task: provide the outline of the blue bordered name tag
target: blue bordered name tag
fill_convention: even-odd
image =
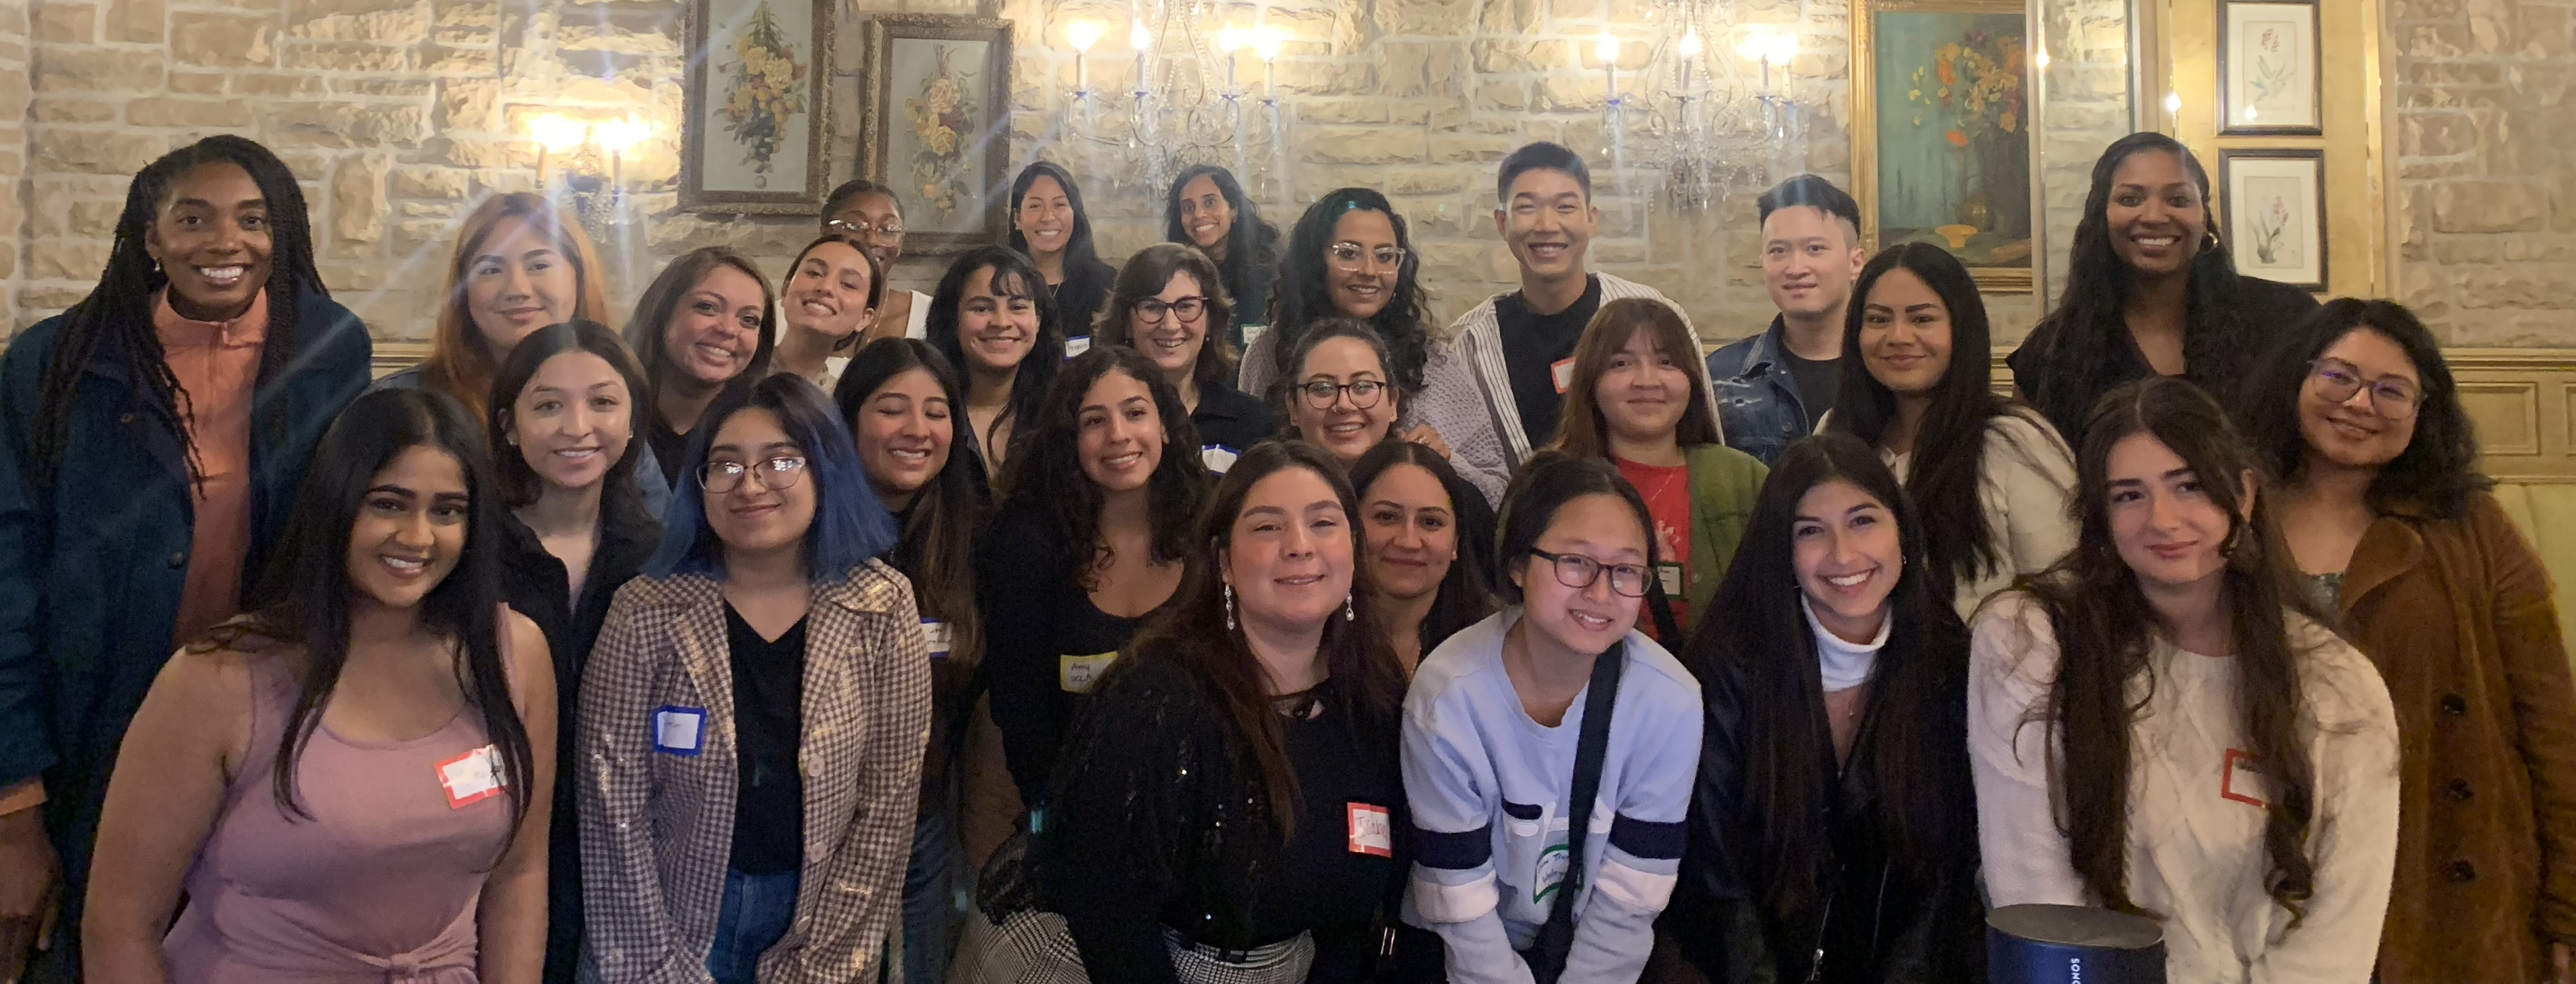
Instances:
[[[1202,462],[1213,473],[1220,476],[1226,473],[1234,462],[1240,457],[1240,451],[1221,445],[1207,445],[1202,448]]]
[[[651,720],[651,741],[656,752],[691,757],[699,755],[702,750],[706,712],[700,708],[666,705],[654,711]]]
[[[945,621],[925,618],[920,621],[921,629],[928,655],[931,659],[944,659],[949,655],[951,647],[951,628]]]
[[[1069,337],[1066,341],[1064,352],[1068,360],[1083,354],[1090,349],[1092,342],[1091,335]]]

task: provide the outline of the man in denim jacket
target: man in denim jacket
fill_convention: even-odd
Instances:
[[[1734,342],[1712,353],[1706,360],[1727,444],[1771,465],[1789,445],[1810,434],[1832,406],[1842,363],[1846,313],[1853,283],[1866,259],[1860,245],[1859,210],[1853,198],[1824,179],[1810,174],[1789,179],[1764,193],[1757,202],[1763,235],[1763,268],[1766,288],[1780,312],[1764,333]]]

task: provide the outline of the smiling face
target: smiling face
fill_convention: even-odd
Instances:
[[[1879,277],[1864,300],[1863,319],[1857,342],[1865,367],[1873,378],[1898,396],[1929,396],[1945,376],[1951,364],[1952,332],[1950,313],[1940,296],[1917,275],[1899,265]]]
[[[1438,591],[1458,553],[1458,536],[1453,502],[1435,475],[1416,464],[1396,464],[1385,469],[1361,495],[1365,552],[1376,590],[1385,597],[1411,601]]]
[[[1090,386],[1077,409],[1078,461],[1085,476],[1108,494],[1143,490],[1163,455],[1167,434],[1148,384],[1121,371],[1111,370]]]
[[[1664,351],[1654,330],[1641,325],[1634,328],[1625,344],[1609,358],[1595,389],[1595,400],[1610,433],[1627,442],[1655,442],[1674,433],[1687,408],[1691,394],[1691,376],[1675,356]]]
[[[1337,337],[1319,342],[1310,352],[1291,381],[1296,387],[1322,383],[1344,386],[1365,381],[1379,386],[1375,404],[1365,407],[1357,405],[1363,400],[1347,389],[1337,391],[1330,403],[1320,406],[1303,390],[1290,392],[1290,420],[1301,437],[1324,448],[1346,467],[1384,439],[1399,415],[1399,401],[1373,348],[1357,338]]]
[[[1339,313],[1365,322],[1384,310],[1390,302],[1401,273],[1401,258],[1390,264],[1379,259],[1383,251],[1400,248],[1392,220],[1386,213],[1369,210],[1355,210],[1344,213],[1335,223],[1333,242],[1327,245],[1326,279],[1330,301]],[[1356,248],[1357,260],[1346,264],[1334,255],[1337,250],[1349,252],[1345,245]]]
[[[1620,497],[1596,493],[1571,499],[1558,509],[1545,532],[1535,540],[1535,548],[1552,554],[1585,556],[1604,566],[1589,587],[1575,588],[1562,584],[1553,561],[1533,555],[1510,561],[1510,575],[1523,594],[1525,614],[1522,623],[1533,633],[1532,644],[1543,639],[1566,652],[1585,654],[1604,653],[1633,628],[1642,600],[1614,592],[1608,565],[1646,565],[1647,557],[1646,531],[1635,512]]]
[[[416,607],[455,568],[466,545],[471,503],[464,470],[456,457],[434,446],[418,445],[404,449],[372,477],[352,527],[346,563],[355,598],[395,610]]]
[[[840,242],[825,242],[808,251],[791,274],[786,289],[785,317],[791,328],[812,331],[838,340],[866,330],[874,321],[877,310],[868,306],[873,274],[866,258],[859,250]]]
[[[1177,381],[1187,376],[1194,368],[1207,337],[1208,323],[1205,288],[1188,271],[1175,271],[1156,298],[1165,309],[1159,321],[1146,321],[1141,307],[1130,310],[1128,329],[1129,338],[1167,377]],[[1189,316],[1184,317],[1182,308],[1190,309]]]
[[[593,488],[627,451],[633,428],[633,400],[623,376],[606,360],[588,351],[575,350],[553,355],[540,364],[511,407],[507,438],[530,468],[547,486],[566,491]]]
[[[2110,531],[2120,556],[2138,577],[2143,587],[2181,589],[2220,575],[2227,564],[2225,549],[2233,527],[2229,516],[2184,459],[2150,432],[2127,435],[2114,445],[2107,458],[2107,509]],[[2254,500],[2253,475],[2239,476],[2243,508],[2250,514]]]
[[[1069,243],[1075,223],[1075,214],[1068,195],[1054,177],[1041,175],[1032,181],[1014,212],[1013,223],[1026,240],[1031,257],[1050,256],[1062,253]]]
[[[1287,630],[1312,630],[1338,614],[1351,593],[1354,573],[1354,544],[1349,522],[1338,494],[1324,477],[1303,467],[1286,467],[1262,478],[1249,488],[1219,560],[1225,582],[1233,588],[1243,620]]]
[[[2140,276],[2159,277],[2187,271],[2202,245],[2209,227],[2207,204],[2180,157],[2168,151],[2146,150],[2130,154],[2115,168],[2106,213],[2110,242],[2119,259]]]
[[[970,369],[981,369],[996,373],[1012,371],[1035,347],[1039,331],[1039,313],[1034,299],[1025,293],[1033,284],[1008,284],[1009,292],[998,290],[994,284],[997,268],[985,267],[972,272],[965,281],[958,305],[959,341]]]
[[[712,465],[730,462],[750,469],[732,489],[703,496],[706,521],[729,556],[769,556],[783,550],[799,550],[815,517],[818,498],[815,482],[802,469],[781,475],[762,465],[781,457],[803,458],[808,453],[786,433],[778,416],[767,408],[749,407],[729,415],[712,439],[707,460]],[[770,484],[785,484],[783,489],[770,488]]]
[[[1221,255],[1222,245],[1230,234],[1234,220],[1234,209],[1222,194],[1211,176],[1199,175],[1183,186],[1178,207],[1182,229],[1192,243],[1213,256]]]
[[[1793,316],[1823,317],[1841,310],[1866,259],[1851,229],[1843,220],[1813,206],[1780,207],[1762,221],[1764,281],[1771,299],[1782,313]]]
[[[893,375],[865,398],[852,424],[861,463],[873,490],[891,512],[901,512],[947,463],[955,432],[951,408],[945,391],[927,369],[915,368]]]
[[[2394,417],[2372,395],[2376,388],[2419,395],[2424,391],[2419,369],[2398,343],[2373,329],[2350,330],[2322,352],[2303,383],[2298,404],[2300,431],[2313,457],[2347,468],[2376,468],[2395,460],[2410,444],[2416,427],[2415,403],[2399,404],[2405,408]],[[2360,384],[2346,399],[2332,400],[2327,394],[2326,372],[2333,372]]]
[[[145,251],[158,262],[168,281],[172,306],[182,316],[201,321],[225,321],[243,314],[270,279],[273,247],[268,205],[256,182],[240,165],[216,161],[191,168],[172,181],[166,200],[160,203],[145,236]]]
[[[1843,641],[1864,645],[1875,639],[1884,621],[1889,597],[1903,573],[1902,542],[1894,515],[1885,504],[1849,481],[1834,479],[1812,486],[1798,502],[1791,532],[1792,560],[1798,582],[1818,623]]]
[[[1501,209],[1497,211],[1497,227],[1528,279],[1557,280],[1583,273],[1585,255],[1600,218],[1580,183],[1563,171],[1534,168],[1515,177]]]
[[[891,270],[901,255],[905,232],[898,202],[889,194],[870,192],[854,196],[841,210],[826,218],[825,232],[835,231],[829,223],[838,222],[865,226],[868,231],[855,234],[866,244],[884,269]]]
[[[719,385],[745,372],[756,352],[766,306],[766,296],[758,280],[729,265],[718,264],[682,297],[664,330],[665,359],[680,372],[704,384]]]
[[[466,310],[495,361],[504,360],[520,341],[541,327],[573,320],[581,285],[575,264],[545,227],[522,217],[512,217],[497,222],[467,262],[463,278]]]

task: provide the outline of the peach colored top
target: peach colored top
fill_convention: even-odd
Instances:
[[[202,468],[202,481],[195,499],[192,541],[173,639],[183,645],[237,612],[250,538],[250,421],[255,385],[268,325],[267,299],[263,290],[241,316],[226,322],[195,321],[179,315],[170,304],[166,287],[154,307],[154,325],[167,361],[186,397],[182,418]]]

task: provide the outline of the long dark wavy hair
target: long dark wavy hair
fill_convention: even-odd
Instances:
[[[1892,628],[1875,664],[1864,723],[1848,766],[1866,769],[1877,793],[1867,822],[1901,872],[1927,883],[1950,851],[1967,848],[1975,833],[1966,737],[1967,630],[1953,607],[1947,572],[1930,562],[1926,524],[1872,448],[1850,434],[1828,433],[1801,440],[1782,455],[1762,488],[1734,561],[1684,649],[1684,660],[1703,681],[1733,671],[1745,683],[1744,808],[1734,835],[1764,865],[1760,898],[1774,918],[1787,919],[1822,902],[1815,894],[1833,845],[1819,819],[1827,813],[1838,771],[1826,713],[1814,631],[1804,611],[1794,557],[1798,506],[1808,492],[1828,482],[1847,482],[1886,507],[1897,526],[1904,563],[1886,605]]]
[[[1190,525],[1191,563],[1172,606],[1144,630],[1109,674],[1128,672],[1127,665],[1169,660],[1181,664],[1215,696],[1231,726],[1232,754],[1256,769],[1262,783],[1265,814],[1273,819],[1280,840],[1292,834],[1301,794],[1265,672],[1239,630],[1228,626],[1218,554],[1232,542],[1234,524],[1252,488],[1262,479],[1288,469],[1305,469],[1325,479],[1350,517],[1358,514],[1354,493],[1327,452],[1303,442],[1263,442],[1243,454],[1217,484],[1207,505]],[[1329,713],[1370,739],[1359,747],[1380,747],[1394,736],[1407,679],[1376,621],[1356,522],[1345,522],[1352,541],[1351,617],[1327,616],[1319,648],[1331,686],[1323,688]]]
[[[2495,482],[2477,469],[2478,448],[2473,421],[2460,403],[2458,386],[2432,334],[2412,312],[2394,301],[2345,298],[2331,301],[2276,340],[2268,358],[2247,378],[2238,416],[2250,440],[2276,475],[2293,482],[2300,477],[2309,448],[2300,429],[2300,395],[2315,360],[2351,331],[2372,331],[2399,345],[2413,365],[2421,383],[2413,437],[2403,452],[2380,468],[2366,495],[2374,512],[2408,502],[2444,520],[2465,517],[2471,498],[2492,488]]]
[[[106,263],[94,289],[67,312],[42,373],[34,416],[32,458],[35,489],[51,489],[67,453],[72,406],[84,374],[100,359],[125,364],[138,382],[127,401],[162,427],[182,446],[191,484],[202,483],[203,465],[186,424],[190,399],[169,365],[154,324],[154,304],[168,280],[147,249],[147,236],[178,181],[198,166],[227,162],[243,169],[262,192],[271,243],[269,276],[265,285],[268,325],[254,387],[264,387],[293,371],[303,356],[298,333],[298,311],[303,294],[329,297],[315,264],[306,202],[295,174],[267,148],[246,138],[217,134],[173,151],[149,163],[131,179]],[[253,426],[276,432],[284,428],[285,401],[258,401],[260,415]]]
[[[1457,541],[1457,555],[1439,585],[1438,595],[1420,627],[1421,653],[1426,656],[1450,636],[1490,615],[1494,610],[1494,546],[1497,521],[1480,491],[1457,474],[1444,456],[1422,444],[1396,440],[1380,443],[1359,458],[1351,467],[1351,483],[1365,511],[1369,490],[1384,473],[1400,464],[1420,467],[1433,476],[1449,497]],[[1363,514],[1354,513],[1354,523],[1365,525]]]
[[[1907,243],[1885,249],[1865,265],[1854,286],[1841,345],[1855,371],[1842,372],[1828,429],[1854,435],[1873,447],[1884,440],[1896,417],[1897,395],[1864,369],[1860,346],[1869,293],[1884,275],[1900,268],[1918,277],[1940,297],[1950,320],[1950,365],[1937,385],[1915,438],[1904,490],[1924,519],[1922,533],[1930,562],[1944,569],[1956,584],[1970,584],[2011,562],[1999,553],[1979,494],[1991,420],[2016,414],[2053,433],[2036,411],[1993,392],[1989,319],[1976,284],[1964,266],[1948,250],[1927,243]],[[2071,455],[2064,447],[2024,448],[2019,436],[2007,436],[2015,451],[2026,456]]]
[[[2109,908],[2151,916],[2130,897],[2126,850],[2137,717],[2148,701],[2132,689],[2133,680],[2153,685],[2149,658],[2157,622],[2133,571],[2122,559],[2110,528],[2108,458],[2120,440],[2143,433],[2184,459],[2213,505],[2230,517],[2222,591],[2238,673],[2234,711],[2272,795],[2265,812],[2266,892],[2297,919],[2315,888],[2315,864],[2305,851],[2315,812],[2316,779],[2304,740],[2302,654],[2289,636],[2288,613],[2297,612],[2321,626],[2332,623],[2298,585],[2262,496],[2256,498],[2249,518],[2238,476],[2264,474],[2259,460],[2212,396],[2180,378],[2152,377],[2116,388],[2101,400],[2088,422],[2078,461],[2079,544],[2053,568],[2020,582],[2051,623],[2061,659],[2039,722],[2052,731],[2050,781],[2062,801],[2072,863],[2090,892]]]
[[[2114,250],[2108,212],[2116,171],[2132,155],[2148,152],[2175,154],[2198,189],[2208,232],[2192,262],[2186,316],[2185,361],[2196,373],[2245,357],[2255,331],[2232,303],[2241,283],[2214,210],[2209,207],[2210,179],[2198,158],[2183,144],[2160,133],[2140,131],[2112,143],[2095,163],[2082,214],[2073,236],[2067,286],[2055,308],[2034,332],[2051,338],[2042,359],[2050,372],[2033,379],[2016,380],[2026,395],[2072,441],[2080,439],[2081,426],[2094,398],[2111,387],[2116,352],[2130,344],[2124,313],[2133,287],[2131,269]]]
[[[777,294],[773,284],[748,257],[729,247],[712,246],[696,248],[673,259],[642,293],[624,330],[626,341],[644,367],[651,391],[645,398],[658,409],[661,384],[672,371],[666,340],[667,328],[686,296],[719,267],[730,267],[750,277],[763,291],[762,313],[753,355],[745,369],[726,384],[724,392],[737,393],[768,374],[777,334]]]
[[[954,434],[945,463],[915,495],[910,507],[898,517],[901,530],[891,563],[912,581],[921,613],[944,620],[949,625],[951,650],[946,664],[971,671],[981,654],[981,617],[975,601],[975,539],[991,511],[991,492],[970,426],[956,426],[966,420],[963,390],[956,372],[938,351],[920,339],[889,338],[872,342],[860,348],[843,371],[833,396],[837,408],[855,436],[860,429],[857,422],[872,396],[892,378],[917,368],[930,374],[947,397]]]
[[[1048,389],[1029,431],[1015,439],[1014,452],[1005,461],[1008,505],[1028,509],[1044,518],[1064,550],[1062,575],[1088,590],[1113,554],[1098,536],[1105,495],[1080,467],[1079,416],[1082,401],[1092,386],[1113,372],[1126,374],[1147,386],[1163,427],[1165,442],[1148,483],[1148,511],[1153,530],[1149,561],[1166,565],[1191,555],[1190,521],[1207,497],[1211,479],[1197,452],[1200,443],[1177,391],[1143,355],[1123,346],[1097,346],[1067,362]]]
[[[1227,293],[1238,300],[1249,296],[1253,278],[1267,276],[1278,267],[1282,235],[1276,225],[1263,218],[1256,203],[1243,190],[1235,176],[1225,167],[1202,163],[1183,170],[1170,184],[1166,198],[1166,241],[1195,246],[1183,226],[1179,209],[1185,187],[1199,177],[1209,177],[1233,214],[1233,222],[1225,239],[1226,258],[1214,261]]]
[[[1186,273],[1199,282],[1207,300],[1202,322],[1206,327],[1204,339],[1192,369],[1192,379],[1202,389],[1226,384],[1233,376],[1237,355],[1227,339],[1235,299],[1221,277],[1220,267],[1194,246],[1184,242],[1149,245],[1131,256],[1120,270],[1107,301],[1091,329],[1096,344],[1134,345],[1129,331],[1132,312],[1139,301],[1160,295],[1175,274]]]
[[[937,285],[925,320],[924,337],[960,374],[961,382],[972,385],[960,335],[960,310],[966,283],[976,271],[991,269],[991,289],[997,294],[1029,298],[1038,314],[1038,333],[1031,350],[1017,366],[1008,413],[997,416],[993,428],[998,431],[1005,420],[1010,421],[1013,440],[1003,451],[1015,451],[1018,438],[1028,430],[1027,423],[1036,417],[1051,383],[1064,361],[1065,331],[1057,301],[1030,259],[1017,250],[993,245],[972,249],[953,262]],[[979,446],[991,446],[991,433],[974,435]]]
[[[1420,259],[1409,236],[1407,223],[1381,192],[1355,187],[1332,190],[1309,207],[1294,226],[1270,295],[1269,331],[1279,336],[1273,351],[1279,379],[1293,374],[1296,365],[1289,359],[1300,335],[1317,319],[1339,315],[1330,298],[1326,250],[1335,241],[1334,230],[1342,215],[1354,211],[1376,211],[1388,216],[1398,245],[1406,251],[1387,306],[1367,322],[1387,344],[1390,379],[1407,398],[1421,390],[1430,319],[1427,291],[1418,283]]]
[[[526,811],[534,758],[531,741],[515,706],[500,645],[500,540],[494,520],[501,506],[490,479],[482,425],[453,397],[426,389],[394,389],[363,394],[341,413],[318,443],[276,557],[265,567],[243,620],[219,627],[195,647],[212,648],[254,636],[301,648],[306,656],[297,698],[286,720],[274,770],[273,795],[288,816],[310,819],[296,798],[296,765],[344,671],[349,654],[350,611],[357,588],[348,569],[353,528],[376,476],[408,449],[427,446],[451,456],[463,474],[469,498],[465,543],[454,568],[419,602],[417,618],[455,646],[454,675],[501,756],[513,810],[513,837]]]
[[[1092,226],[1079,189],[1070,172],[1059,164],[1044,160],[1032,162],[1020,171],[1011,185],[1008,200],[1009,210],[1015,215],[1037,177],[1052,178],[1063,191],[1074,216],[1071,232],[1067,237],[1064,252],[1064,269],[1069,272],[1089,267],[1098,261]],[[1025,235],[1011,222],[1007,242],[1008,247],[1026,256],[1033,256]]]

